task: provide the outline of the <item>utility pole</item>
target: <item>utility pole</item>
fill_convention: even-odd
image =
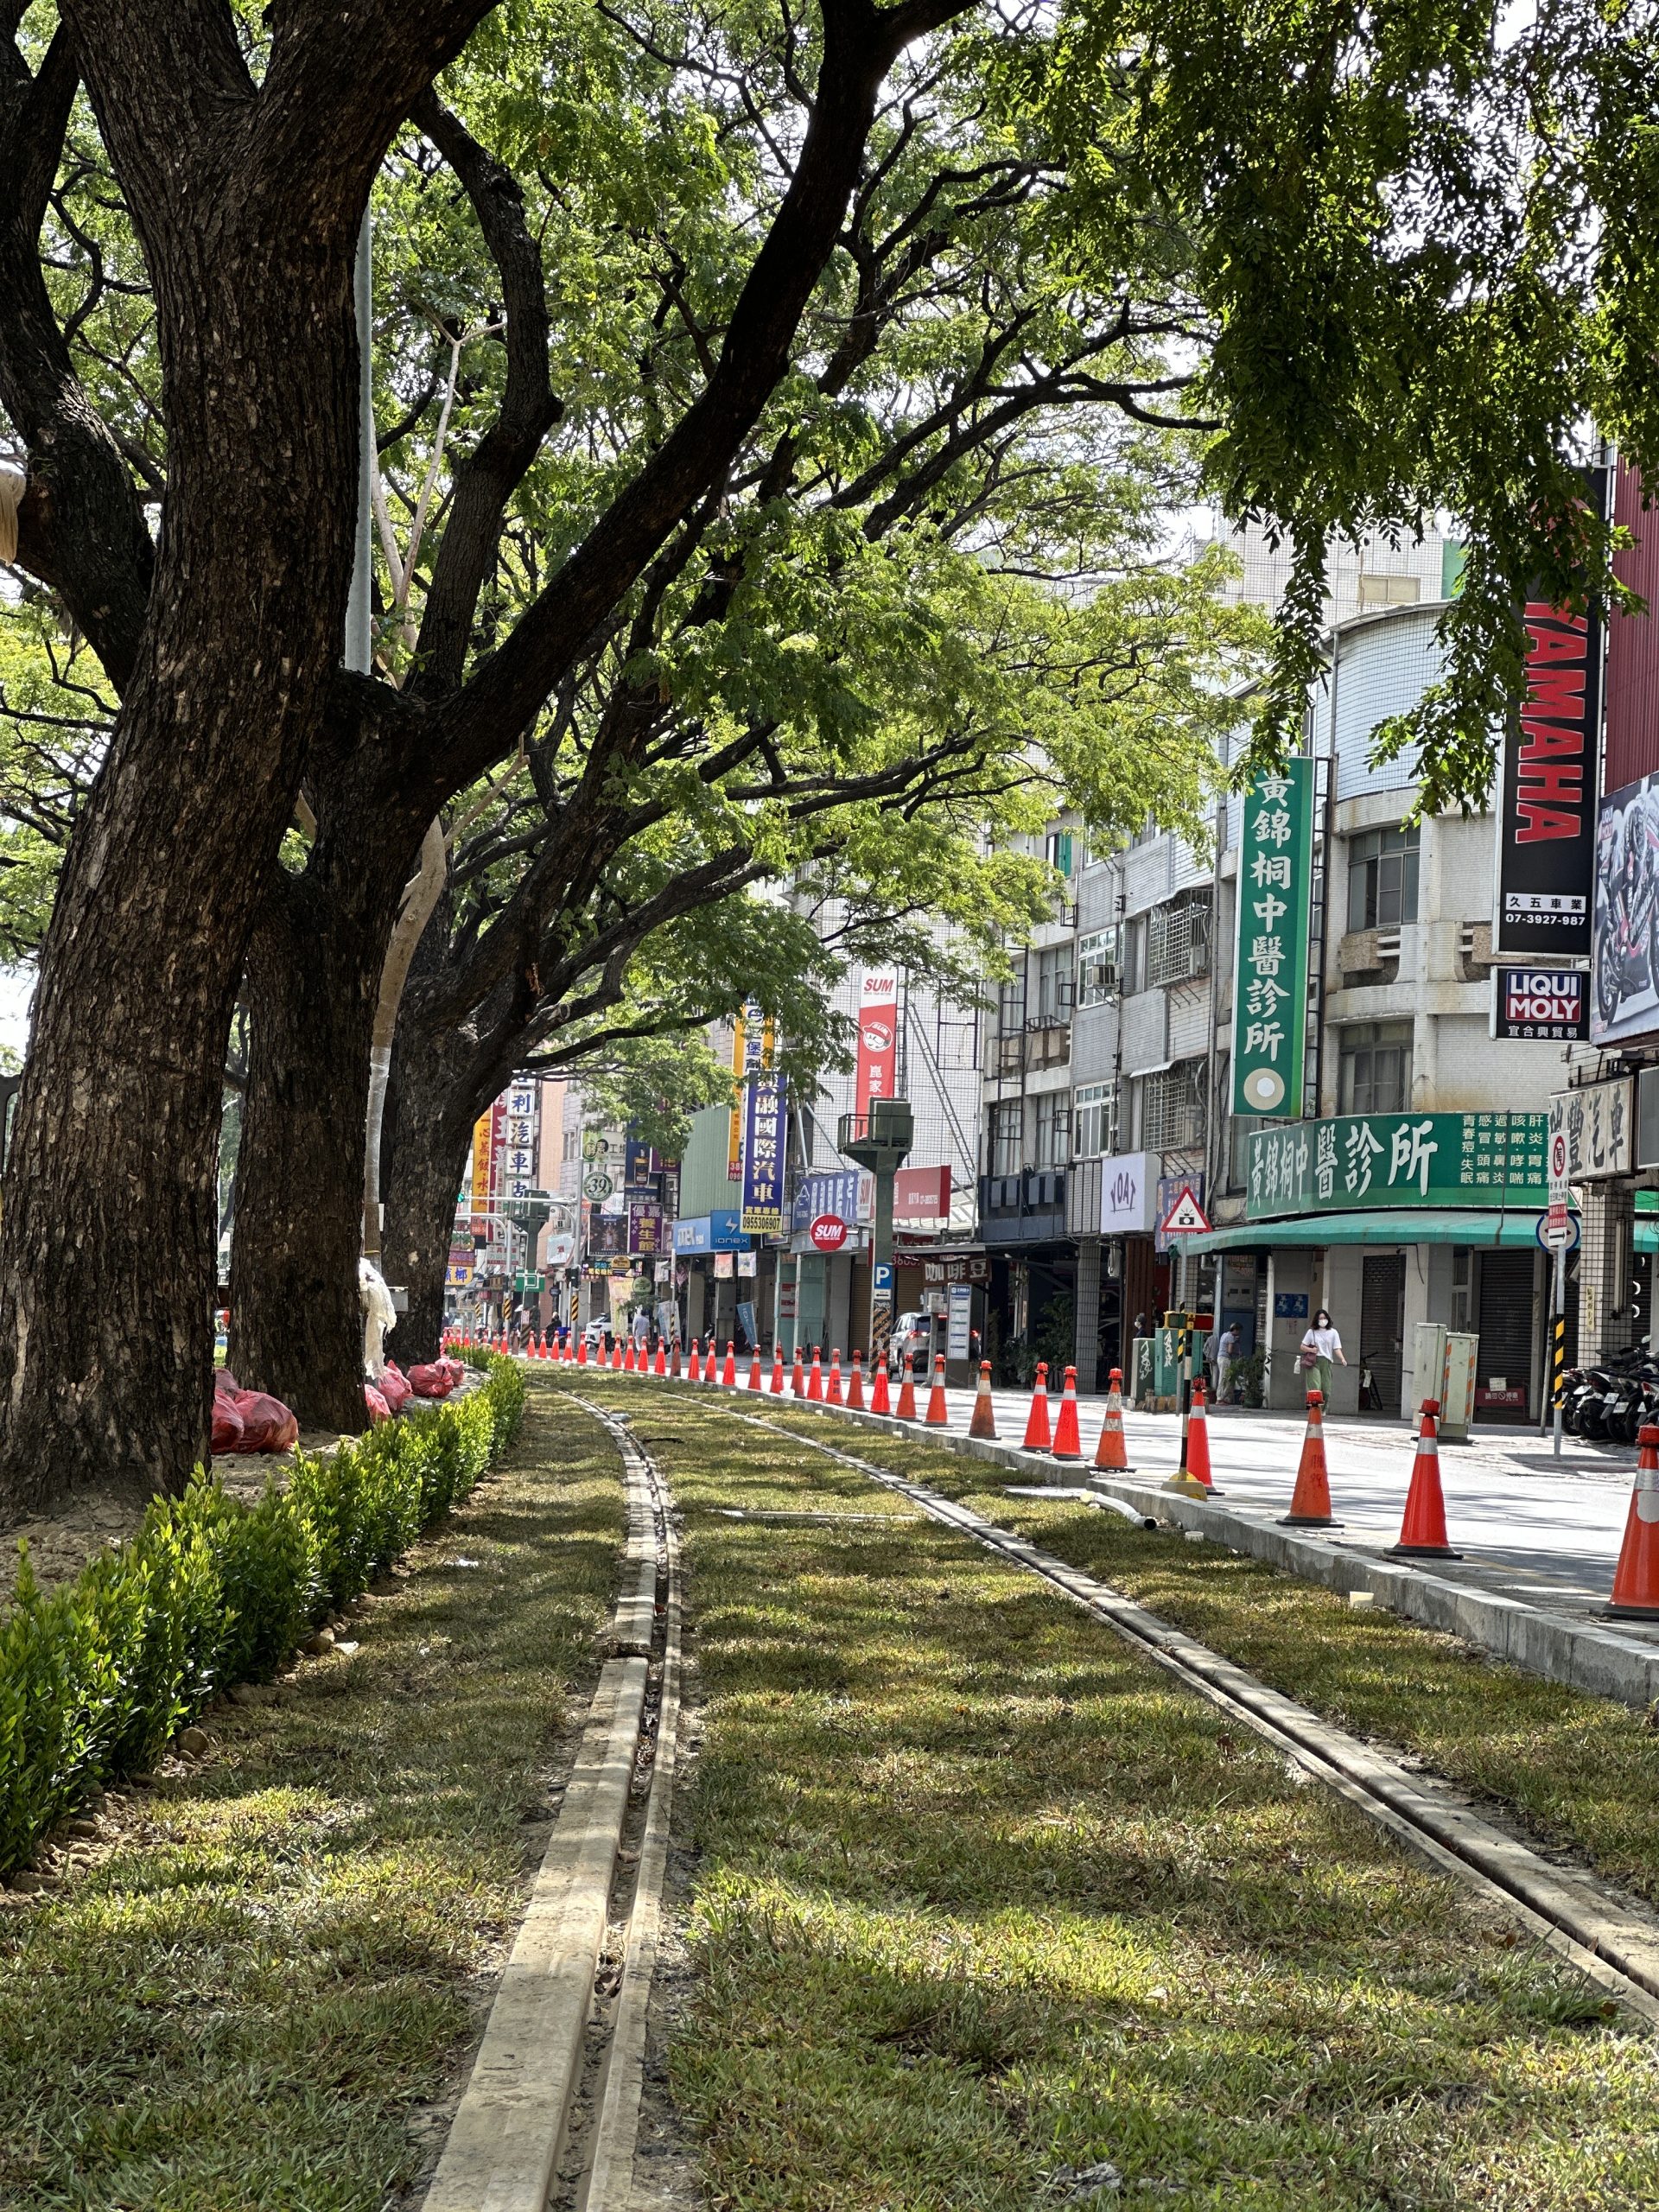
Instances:
[[[842,1155],[873,1171],[875,1178],[875,1201],[872,1239],[871,1300],[868,1357],[873,1372],[879,1358],[886,1360],[892,1327],[894,1179],[913,1144],[914,1128],[912,1104],[906,1099],[871,1097],[867,1112],[841,1115],[836,1142]]]

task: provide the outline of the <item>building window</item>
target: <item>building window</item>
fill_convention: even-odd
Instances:
[[[1068,1153],[1071,1127],[1070,1095],[1063,1090],[1039,1093],[1034,1099],[1034,1136],[1033,1166],[1041,1170],[1065,1166]]]
[[[1203,1141],[1202,1092],[1203,1062],[1196,1061],[1179,1065],[1144,1078],[1141,1084],[1141,1137],[1142,1149],[1159,1152],[1185,1149]]]
[[[1186,899],[1154,909],[1147,918],[1147,981],[1149,986],[1168,986],[1205,975],[1209,967],[1209,907],[1207,900]]]
[[[1348,930],[1391,929],[1416,921],[1418,912],[1419,830],[1414,826],[1408,830],[1386,829],[1363,833],[1348,840],[1349,883]]]
[[[1120,983],[1121,928],[1115,926],[1083,936],[1077,945],[1077,1005],[1081,1007],[1100,1004],[1116,995]]]
[[[1074,839],[1071,831],[1051,831],[1046,836],[1045,851],[1048,864],[1064,877],[1070,879],[1073,874]]]
[[[1033,998],[1027,1020],[1034,1026],[1047,1027],[1061,1026],[1069,1021],[1072,986],[1072,948],[1069,944],[1041,949],[1035,956]]]
[[[1001,985],[999,995],[999,1028],[1004,1034],[1022,1030],[1024,1026],[1026,994],[1024,955],[1020,957],[1014,976]]]
[[[1413,1026],[1410,1021],[1347,1025],[1339,1033],[1339,1111],[1345,1114],[1382,1114],[1405,1111],[1409,1104]]]
[[[1421,597],[1421,582],[1415,575],[1362,572],[1357,579],[1358,602],[1361,607],[1415,604]]]
[[[1002,1178],[1017,1174],[1022,1167],[1023,1101],[1014,1100],[998,1103],[992,1107],[989,1138],[989,1173]]]
[[[1073,1156],[1079,1159],[1113,1154],[1116,1149],[1116,1085],[1107,1082],[1077,1087],[1073,1095]]]

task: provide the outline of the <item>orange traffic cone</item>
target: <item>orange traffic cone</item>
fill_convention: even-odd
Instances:
[[[631,1336],[626,1345],[623,1363],[623,1371],[632,1373],[635,1371],[636,1366],[634,1347]]]
[[[618,1371],[621,1370],[623,1361],[622,1348],[620,1342],[613,1339],[610,1365],[613,1370]]]
[[[1116,1471],[1132,1471],[1127,1459],[1125,1433],[1123,1425],[1121,1370],[1116,1367],[1110,1370],[1104,1418],[1093,1464],[1096,1469]]]
[[[747,1388],[750,1392],[760,1393],[763,1387],[760,1355],[758,1341],[752,1348],[752,1357]]]
[[[1076,1388],[1076,1368],[1069,1365],[1065,1370],[1062,1398],[1056,1422],[1052,1450],[1057,1459],[1079,1460],[1083,1458]]]
[[[575,1363],[578,1367],[586,1367],[588,1363],[588,1341],[585,1332],[578,1338]]]
[[[864,1410],[865,1405],[861,1353],[855,1348],[851,1354],[851,1368],[847,1387],[845,1403],[849,1409]]]
[[[683,1351],[680,1338],[676,1335],[673,1339],[670,1363],[670,1379],[682,1379],[683,1376]]]
[[[823,1379],[822,1370],[820,1348],[814,1344],[810,1370],[805,1392],[806,1400],[815,1402],[822,1402],[823,1398]]]
[[[989,1361],[981,1361],[976,1393],[969,1432],[970,1437],[995,1441],[997,1434],[991,1390],[991,1368]]]
[[[1279,1524],[1294,1527],[1328,1527],[1336,1525],[1332,1514],[1327,1467],[1322,1427],[1323,1395],[1317,1389],[1307,1391],[1307,1424],[1290,1510]]]
[[[1449,1546],[1439,1462],[1437,1421],[1440,1402],[1431,1398],[1422,1402],[1421,1427],[1399,1541],[1385,1555],[1455,1559],[1463,1556]]]
[[[791,1393],[798,1398],[804,1398],[805,1395],[805,1378],[802,1348],[798,1343],[795,1348],[791,1376]]]
[[[949,1419],[944,1382],[945,1362],[944,1353],[936,1353],[931,1384],[924,1425],[946,1427]]]
[[[1192,1382],[1188,1419],[1185,1472],[1189,1478],[1208,1490],[1213,1490],[1208,1437],[1205,1386],[1200,1379]]]
[[[665,1377],[667,1374],[667,1365],[664,1346],[662,1339],[659,1336],[657,1345],[652,1367],[652,1373],[655,1377]]]
[[[872,1391],[869,1409],[873,1414],[891,1416],[892,1409],[890,1393],[888,1357],[885,1351],[874,1358]]]
[[[736,1386],[734,1341],[728,1338],[721,1381],[722,1387],[734,1389]]]
[[[776,1344],[770,1385],[771,1395],[782,1395],[784,1391],[784,1360],[780,1344]]]
[[[691,1340],[689,1363],[687,1369],[687,1378],[693,1382],[702,1380],[699,1340],[695,1335]]]
[[[897,1419],[913,1421],[917,1418],[912,1356],[906,1352],[904,1360],[902,1380],[895,1411]]]
[[[843,1404],[839,1347],[832,1347],[831,1364],[825,1389],[825,1402],[839,1407]]]
[[[1615,1618],[1659,1620],[1659,1426],[1643,1425],[1638,1433],[1638,1465],[1607,1615]]]
[[[1047,1363],[1039,1362],[1022,1449],[1048,1452],[1052,1440],[1046,1383]]]

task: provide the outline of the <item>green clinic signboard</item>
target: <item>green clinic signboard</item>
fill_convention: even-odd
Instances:
[[[1252,1135],[1246,1210],[1249,1219],[1384,1208],[1499,1207],[1541,1211],[1547,1205],[1547,1113],[1495,1112],[1338,1116],[1258,1132]]]
[[[1237,921],[1233,1026],[1233,1112],[1240,1116],[1292,1119],[1301,1116],[1308,982],[1315,762],[1304,755],[1257,776],[1244,798],[1237,892]]]

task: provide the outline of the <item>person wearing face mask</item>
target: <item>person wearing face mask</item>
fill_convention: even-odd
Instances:
[[[1320,1390],[1324,1407],[1330,1408],[1333,1362],[1347,1366],[1338,1332],[1333,1326],[1328,1309],[1319,1308],[1303,1338],[1301,1350],[1306,1389]]]

